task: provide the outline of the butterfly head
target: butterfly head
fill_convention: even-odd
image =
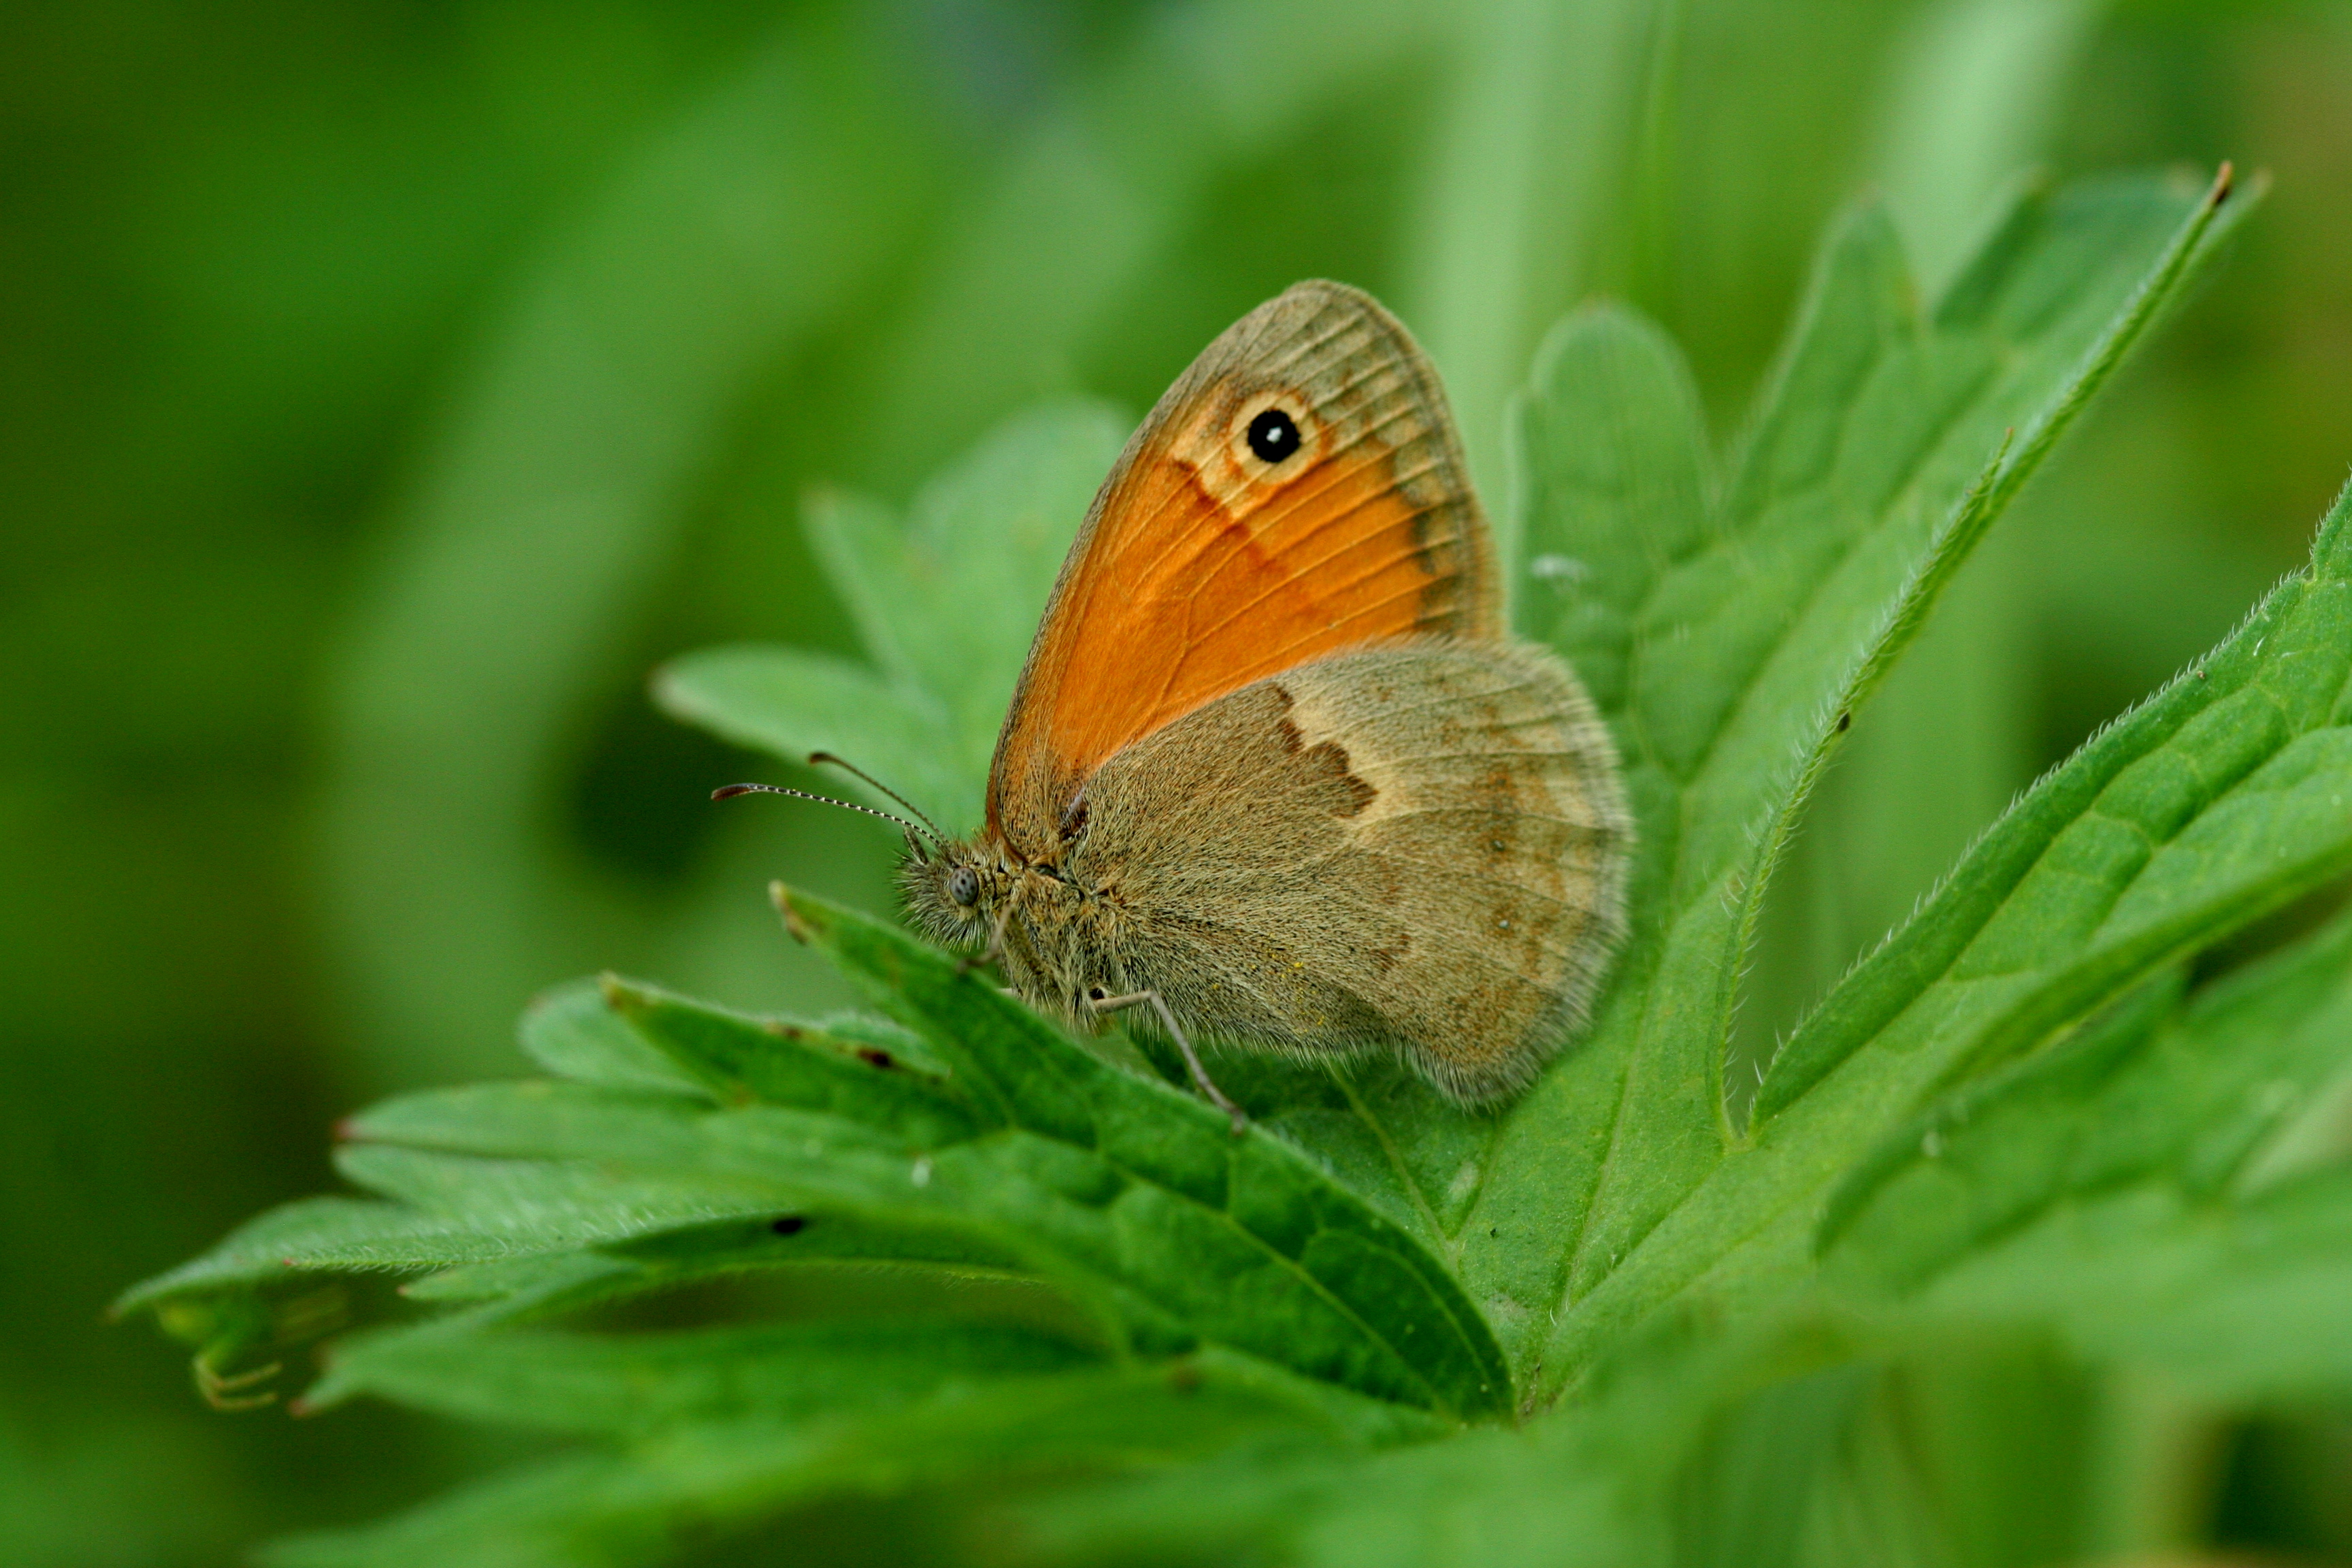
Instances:
[[[981,844],[961,840],[933,846],[910,840],[911,852],[900,868],[899,883],[906,907],[920,928],[944,945],[968,948],[987,943],[1013,874]]]

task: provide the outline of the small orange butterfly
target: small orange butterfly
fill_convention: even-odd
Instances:
[[[1507,636],[1492,545],[1434,370],[1396,319],[1360,289],[1310,280],[1253,310],[1213,342],[1162,397],[1116,461],[1061,569],[994,751],[982,830],[967,841],[926,843],[912,831],[901,882],[911,913],[938,938],[992,958],[1019,996],[1082,1026],[1133,1007],[1172,1037],[1202,1094],[1244,1123],[1200,1063],[1196,1039],[1316,1061],[1392,1051],[1456,1101],[1486,1102],[1523,1087],[1581,1023],[1620,936],[1632,830],[1611,741],[1578,681],[1557,657]]]

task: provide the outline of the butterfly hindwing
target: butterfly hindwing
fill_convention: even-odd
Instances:
[[[1114,756],[1087,785],[1087,821],[1066,850],[1069,874],[1116,900],[1134,941],[1118,984],[1166,988],[1171,1004],[1206,1035],[1312,1057],[1392,1047],[1454,1097],[1477,1101],[1520,1086],[1580,1020],[1622,928],[1629,823],[1608,735],[1564,668],[1531,647],[1443,640],[1344,653],[1302,665],[1217,700]]]

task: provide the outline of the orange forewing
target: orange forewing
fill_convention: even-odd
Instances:
[[[1161,400],[1115,465],[1063,567],[1001,734],[990,781],[988,819],[1013,849],[1032,855],[1046,850],[1087,778],[1118,749],[1238,688],[1332,651],[1417,635],[1495,636],[1499,629],[1490,549],[1436,378],[1401,325],[1370,298],[1339,284],[1302,283],[1243,319],[1208,348]],[[1272,408],[1291,420],[1300,437],[1295,456],[1263,462],[1247,438],[1252,421]]]

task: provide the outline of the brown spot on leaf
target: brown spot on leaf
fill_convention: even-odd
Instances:
[[[898,1065],[889,1052],[879,1047],[867,1046],[856,1047],[856,1055],[862,1061],[878,1069],[890,1071]]]

